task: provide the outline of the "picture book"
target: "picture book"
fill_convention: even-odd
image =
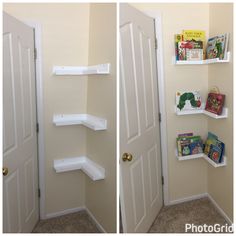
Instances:
[[[178,60],[188,60],[190,58],[191,54],[189,53],[194,52],[198,54],[200,58],[202,57],[203,53],[203,45],[202,41],[182,41],[178,42]]]
[[[218,140],[218,137],[214,134],[210,132],[208,132],[208,136],[204,146],[204,153],[208,156],[210,152],[210,148],[212,144],[216,144],[216,140]]]
[[[218,140],[217,139],[215,144],[211,144],[210,149],[210,151],[208,157],[212,159],[213,161],[217,163],[221,163],[222,161],[222,156],[223,158],[225,144],[222,142]]]
[[[183,35],[181,34],[175,34],[174,38],[175,44],[175,52],[176,60],[179,60],[178,45],[179,42],[183,41]]]
[[[201,107],[202,101],[201,96],[199,91],[195,91],[179,92],[180,91],[176,92],[176,106],[178,110],[179,111],[190,110],[201,109]]]
[[[203,145],[201,140],[197,141],[199,142],[194,142],[190,144],[190,151],[191,155],[202,153],[203,153]]]
[[[192,40],[196,41],[200,41],[204,42],[205,40],[205,31],[199,30],[184,30],[182,31],[183,35],[183,40],[186,41],[192,41]]]
[[[222,112],[224,104],[225,99],[225,95],[223,94],[213,93],[209,93],[208,96],[206,103],[206,105],[205,110],[206,110],[215,114],[220,115]]]
[[[201,153],[203,152],[202,143],[201,137],[199,136],[181,136],[176,139],[177,141],[178,156],[184,156],[196,154]]]
[[[219,58],[221,60],[225,59],[226,55],[227,57],[228,38],[228,34],[221,34],[223,35],[218,35],[214,37],[208,39],[207,45],[206,52],[207,59]]]
[[[189,61],[196,61],[203,60],[203,49],[186,49],[186,60]]]

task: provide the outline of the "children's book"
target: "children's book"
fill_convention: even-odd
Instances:
[[[225,99],[225,95],[223,94],[213,93],[209,93],[208,96],[205,109],[206,110],[215,114],[220,115],[222,112],[224,104]]]
[[[186,60],[189,61],[196,61],[203,60],[203,49],[186,49]]]
[[[197,54],[200,58],[202,58],[203,52],[203,42],[201,41],[197,41],[193,40],[195,41],[182,41],[178,42],[178,60],[186,60],[191,59],[191,56],[194,51],[195,54],[195,58]]]
[[[178,43],[182,41],[183,41],[183,35],[181,34],[175,34],[174,38],[175,36],[175,50],[176,60],[179,60]]]
[[[181,92],[177,91],[179,92],[176,92],[176,106],[178,111],[193,110],[197,109],[201,109],[201,107],[202,101],[201,96],[199,91],[195,91]]]
[[[200,136],[182,136],[177,138],[177,142],[178,156],[184,156],[196,154],[201,153],[203,152],[202,145],[202,141]]]
[[[218,140],[217,139],[215,144],[211,144],[210,149],[209,155],[208,155],[213,161],[217,163],[221,163],[223,158],[222,158],[223,156],[225,145],[224,143]]]
[[[223,35],[218,35],[214,37],[208,39],[206,52],[207,58],[207,59],[211,59],[218,58],[221,60],[225,59],[227,56],[228,38],[228,34],[221,34]]]
[[[204,153],[208,156],[210,152],[210,148],[212,144],[216,144],[216,140],[218,140],[218,137],[214,134],[210,132],[208,132],[208,136],[204,146]]]
[[[183,40],[186,41],[192,41],[192,40],[196,41],[200,41],[204,42],[205,40],[205,31],[199,30],[183,30]]]

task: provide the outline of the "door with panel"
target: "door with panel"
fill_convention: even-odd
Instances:
[[[7,14],[3,12],[3,232],[15,233],[16,232],[31,232],[39,218],[38,183],[37,137],[36,130],[36,108],[35,85],[34,43],[34,30],[28,26]]]
[[[155,53],[155,40],[154,19],[150,18],[127,4],[120,4],[120,82],[121,86],[120,93],[120,151],[121,155],[120,160],[120,196],[123,232],[147,232],[161,208],[163,204],[162,195],[160,138],[158,96],[157,77]]]

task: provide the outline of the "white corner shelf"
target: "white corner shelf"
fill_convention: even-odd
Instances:
[[[81,170],[86,174],[94,181],[105,179],[105,169],[96,163],[85,156],[80,156],[82,157],[76,157],[54,160],[54,168],[57,174],[58,173],[72,171],[77,170]]]
[[[206,155],[204,153],[200,153],[198,154],[183,156],[179,156],[176,154],[178,160],[181,161],[195,159],[203,158],[214,167],[216,168],[218,167],[222,167],[227,165],[227,157],[225,156],[223,156],[223,159],[221,163],[216,163],[212,160]],[[177,154],[177,151],[176,152]]]
[[[99,74],[109,74],[110,72],[110,63],[105,63],[107,64],[102,64],[91,66],[76,66],[78,67],[70,66],[53,66],[53,74],[58,75],[82,75]]]
[[[228,116],[228,108],[224,107],[222,111],[222,114],[220,115],[215,114],[207,111],[204,109],[205,105],[205,104],[203,105],[201,109],[192,110],[184,111],[179,111],[175,105],[175,112],[178,116],[185,115],[186,115],[203,114],[209,117],[216,119],[220,119],[227,118]]]
[[[202,158],[203,157],[203,153],[199,153],[199,154],[190,155],[186,156],[178,156],[177,154],[177,157],[179,161],[188,160]]]
[[[227,157],[225,156],[222,157],[223,159],[221,163],[216,163],[207,156],[208,155],[203,154],[203,158],[214,167],[217,168],[218,167],[222,167],[227,165]]]
[[[99,117],[94,116],[87,114],[57,114],[53,116],[53,123],[57,126],[77,125],[83,125],[91,129],[96,131],[101,130],[106,130],[107,128],[107,120]]]
[[[225,60],[221,60],[218,58],[210,59],[195,61],[188,61],[184,60],[178,61],[177,62],[176,57],[173,57],[174,64],[179,65],[204,65],[208,64],[221,63],[228,63],[230,60],[230,52],[227,52],[227,56]]]

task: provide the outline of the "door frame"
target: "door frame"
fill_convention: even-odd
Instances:
[[[34,35],[35,47],[37,51],[37,56],[35,62],[35,68],[36,90],[36,115],[39,131],[37,134],[38,162],[38,175],[40,195],[39,200],[39,213],[40,219],[46,219],[45,206],[45,155],[44,128],[44,108],[43,86],[42,63],[42,27],[40,23],[31,21],[25,21],[24,23],[29,26],[33,28],[34,28]]]
[[[150,10],[152,11],[143,11],[143,13],[154,19],[155,25],[155,31],[156,37],[158,44],[156,52],[157,73],[159,101],[159,106],[161,117],[160,127],[161,149],[162,172],[162,175],[164,179],[163,191],[163,195],[164,205],[169,205],[169,192],[168,188],[169,184],[168,177],[168,159],[167,136],[167,125],[166,118],[167,120],[166,111],[165,86],[164,62],[163,40],[162,19],[162,14],[160,11],[154,10]]]

